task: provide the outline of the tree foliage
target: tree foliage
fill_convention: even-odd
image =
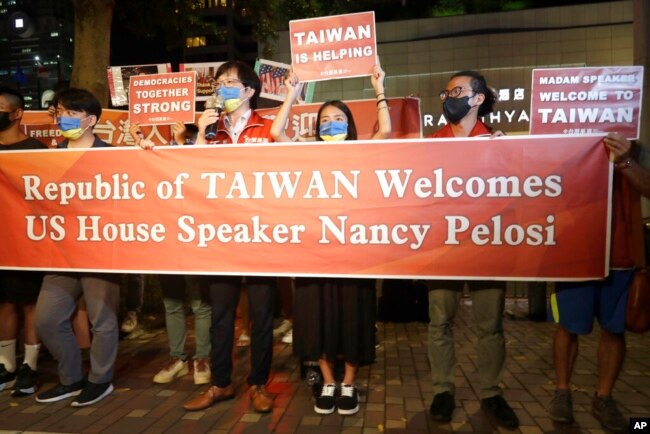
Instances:
[[[219,30],[217,26],[209,20],[204,19],[200,13],[202,0],[158,0],[154,1],[148,0],[116,0],[115,16],[135,37],[152,40],[162,38],[165,42],[167,49],[175,49],[184,43],[186,37],[198,34],[216,34]]]

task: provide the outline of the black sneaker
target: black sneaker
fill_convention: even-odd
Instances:
[[[36,392],[37,385],[37,380],[38,376],[36,371],[32,370],[30,366],[26,363],[23,363],[17,371],[17,378],[11,396],[16,397],[21,397],[28,396]]]
[[[316,398],[316,402],[314,407],[314,411],[319,414],[323,414],[325,415],[333,413],[335,409],[335,394],[336,388],[335,384],[324,384],[321,391],[320,395]]]
[[[74,407],[79,407],[91,405],[101,400],[110,394],[114,389],[111,382],[101,383],[94,383],[87,381],[77,399],[75,399],[70,405]]]
[[[515,413],[502,396],[498,395],[486,399],[482,399],[481,407],[496,420],[497,424],[507,428],[517,428],[519,425],[519,420]]]
[[[357,413],[359,409],[359,399],[358,392],[355,386],[351,385],[341,384],[340,396],[336,399],[336,405],[339,415],[351,415]]]
[[[447,422],[451,420],[451,417],[455,407],[454,397],[451,393],[447,391],[435,395],[433,399],[432,403],[430,407],[430,413],[433,419],[437,421],[443,422]]]
[[[13,386],[16,377],[16,373],[7,371],[4,365],[0,363],[0,391],[7,389]]]
[[[569,390],[560,390],[556,390],[552,399],[550,402],[548,410],[549,417],[552,421],[561,423],[570,424],[574,421],[573,413],[572,398]]]
[[[610,396],[601,396],[595,395],[592,401],[592,411],[594,415],[604,428],[614,432],[628,432],[628,422],[618,409],[616,401]]]
[[[42,403],[47,403],[56,402],[70,397],[77,396],[81,393],[82,389],[84,386],[84,380],[81,380],[70,385],[65,385],[59,384],[53,388],[43,392],[36,396],[36,401]]]

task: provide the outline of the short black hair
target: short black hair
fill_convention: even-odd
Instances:
[[[321,141],[319,129],[321,116],[321,112],[328,106],[333,106],[341,110],[346,116],[348,120],[348,128],[347,135],[345,140],[357,140],[357,132],[353,116],[350,109],[346,104],[339,100],[330,100],[332,101],[327,101],[321,105],[317,114],[316,123],[316,140]]]
[[[25,101],[23,95],[17,90],[10,87],[4,86],[0,86],[0,96],[4,96],[12,106],[13,106],[14,110],[19,108],[25,110]]]
[[[83,112],[96,116],[97,120],[101,117],[102,109],[101,104],[97,98],[90,92],[84,89],[74,88],[70,88],[59,91],[55,96],[53,100],[57,106],[60,105],[66,109]]]
[[[216,81],[219,77],[231,70],[236,71],[238,77],[244,86],[252,88],[255,92],[250,101],[250,106],[253,110],[257,108],[257,103],[261,88],[261,82],[258,75],[257,75],[252,67],[241,61],[228,61],[219,66],[215,76]]]
[[[456,72],[451,78],[452,79],[458,77],[467,77],[471,78],[471,86],[473,91],[484,95],[484,101],[479,108],[478,112],[478,116],[483,116],[492,112],[495,103],[497,99],[495,92],[487,85],[485,77],[476,71],[468,70]]]

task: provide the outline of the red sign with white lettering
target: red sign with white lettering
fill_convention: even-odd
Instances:
[[[643,66],[614,66],[605,67],[534,69],[532,77],[530,134],[583,134],[617,132],[630,139],[639,138],[643,79]]]
[[[129,119],[131,123],[137,123],[143,125],[149,125],[172,124],[176,122],[190,123],[194,122],[195,106],[196,71],[135,76],[130,77],[129,92]]]
[[[365,12],[352,14],[289,21],[292,67],[294,71],[303,82],[370,75],[372,69],[377,62],[375,25],[374,12]]]

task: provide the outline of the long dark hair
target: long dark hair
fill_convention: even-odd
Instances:
[[[319,109],[316,120],[316,141],[322,141],[319,130],[320,122],[321,118],[321,114],[324,109],[329,106],[333,106],[339,109],[344,113],[348,120],[348,130],[346,140],[357,140],[357,132],[356,128],[352,114],[350,110],[346,104],[339,100],[333,100],[324,102]]]

